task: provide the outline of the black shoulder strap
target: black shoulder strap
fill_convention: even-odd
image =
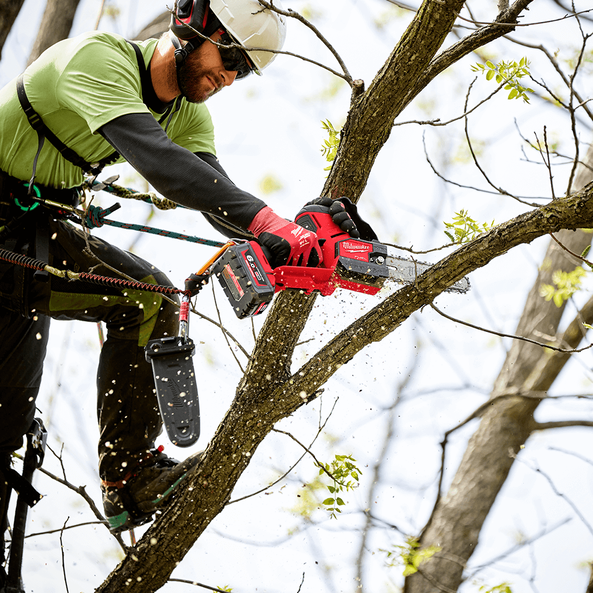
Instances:
[[[162,114],[159,120],[159,124],[163,123],[168,116],[169,119],[164,130],[166,130],[171,120],[173,114],[178,111],[181,105],[182,95],[178,96],[176,100],[168,105],[164,106],[162,101],[157,96],[151,81],[150,75],[146,67],[142,53],[138,45],[130,40],[126,40],[134,49],[138,63],[141,81],[143,100],[147,107],[158,113],[160,108]],[[162,107],[166,107],[163,112]]]
[[[68,147],[50,130],[39,115],[34,109],[26,94],[23,79],[22,73],[17,79],[17,95],[22,108],[30,124],[37,133],[39,138],[39,144],[34,163],[33,178],[34,180],[37,160],[43,146],[44,140],[46,137],[63,157],[86,172],[95,175],[99,174],[105,165],[115,161],[120,155],[116,152],[112,153],[111,155],[94,164],[89,163]]]

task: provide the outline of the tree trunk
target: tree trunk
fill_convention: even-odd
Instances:
[[[432,517],[420,540],[422,546],[439,546],[443,550],[420,568],[419,572],[406,578],[404,593],[435,593],[443,591],[456,591],[462,581],[463,570],[477,545],[481,529],[521,447],[534,429],[533,413],[541,401],[530,394],[547,392],[568,359],[569,355],[551,356],[544,348],[522,341],[515,341],[509,351],[491,394],[492,404],[483,415],[479,428],[470,440],[463,458],[447,495],[438,502]],[[572,271],[580,262],[551,240],[537,278],[528,297],[515,334],[539,341],[548,341],[541,336],[555,336],[565,307],[558,307],[551,301],[545,301],[540,295],[540,285],[552,283],[552,274],[557,270]],[[580,231],[563,231],[557,234],[559,241],[574,253],[580,254],[591,241],[591,235]],[[591,169],[581,165],[576,183],[579,188],[592,181]],[[587,154],[587,163],[593,163],[593,145]],[[567,347],[576,347],[582,338],[580,334],[574,337],[576,344]],[[514,393],[516,397],[505,397]]]
[[[24,2],[24,0],[3,0],[0,4],[0,60],[2,55],[2,50],[7,38]]]
[[[57,42],[67,38],[70,32],[76,11],[80,0],[48,0],[36,40],[31,51],[29,58],[28,65],[40,56],[42,52]]]

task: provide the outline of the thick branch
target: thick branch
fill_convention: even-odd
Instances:
[[[340,146],[323,191],[323,195],[348,195],[356,202],[365,186],[376,157],[390,135],[393,122],[406,105],[405,98],[408,90],[423,73],[451,30],[463,5],[463,1],[447,0],[440,2],[425,0],[397,45],[365,93],[353,104],[342,132]]]
[[[405,103],[406,105],[418,95],[434,78],[465,56],[514,30],[514,25],[521,14],[534,0],[517,0],[512,6],[498,15],[494,23],[485,26],[464,38],[443,52],[433,60],[407,94]]]
[[[352,107],[342,133],[340,146],[334,164],[324,187],[323,194],[335,196],[347,195],[357,202],[365,186],[376,156],[389,137],[394,120],[417,95],[440,73],[467,54],[510,32],[519,15],[533,0],[518,0],[512,7],[498,16],[494,24],[490,24],[465,38],[434,58],[454,24],[464,2],[424,2],[402,38],[367,90]]]

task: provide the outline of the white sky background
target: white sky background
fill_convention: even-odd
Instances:
[[[327,384],[324,396],[280,425],[308,445],[337,398],[326,432],[336,441],[334,451],[322,436],[312,449],[319,458],[329,462],[335,453],[353,454],[363,471],[360,489],[346,496],[348,504],[337,522],[317,510],[309,527],[289,538],[289,532],[301,524],[291,510],[303,485],[317,476],[311,460],[306,458],[288,478],[265,493],[228,507],[213,523],[173,576],[216,586],[231,585],[236,592],[297,592],[304,573],[303,592],[355,592],[354,569],[364,509],[412,535],[424,524],[433,502],[442,433],[463,419],[484,400],[510,343],[446,321],[427,307],[381,344],[368,347]],[[326,96],[334,77],[295,58],[280,56],[261,78],[253,76],[218,95],[209,104],[217,131],[217,149],[222,164],[238,186],[263,198],[279,213],[291,219],[305,202],[317,196],[325,179],[321,120],[341,126],[350,102],[346,85],[330,99]],[[446,176],[465,185],[487,187],[472,165],[447,160],[460,150],[463,127],[459,123],[447,128],[422,128],[415,124],[395,128],[388,144],[379,157],[359,208],[383,240],[423,250],[446,243],[442,222],[464,207],[479,222],[502,222],[526,209],[510,199],[442,184],[424,159],[423,134],[430,157]],[[547,481],[522,464],[517,464],[481,537],[484,543],[471,560],[474,567],[513,547],[520,533],[527,539],[570,519],[551,534],[478,576],[490,587],[509,581],[514,593],[586,590],[587,571],[578,564],[592,558],[593,535],[565,501],[554,496]],[[63,447],[68,478],[77,485],[85,484],[97,504],[101,504],[96,467],[95,372],[100,348],[94,324],[54,322],[39,407],[49,428],[51,447]],[[500,95],[470,122],[470,131],[481,139],[482,163],[496,184],[527,197],[549,196],[549,181],[544,167],[524,162],[513,118],[529,140],[547,133],[564,139],[560,152],[570,153],[569,122],[534,98],[529,106]],[[540,240],[507,254],[471,276],[472,290],[469,295],[442,295],[435,304],[452,316],[512,334],[547,241]],[[353,76],[369,84],[411,18],[405,15],[379,30],[372,21],[394,10],[386,0],[325,0],[315,5],[315,23],[340,52]],[[170,455],[181,458],[205,446],[231,401],[241,372],[218,329],[193,316],[190,331],[199,348],[193,361],[199,378],[202,436],[195,448],[183,451],[161,439]],[[533,436],[520,458],[545,470],[591,524],[592,467],[551,447],[586,455],[592,443],[589,429],[573,429]],[[118,548],[102,526],[90,526],[64,532],[65,567],[70,591],[91,592],[115,566]],[[135,240],[133,250],[167,272],[177,287],[211,255],[213,249],[104,227],[94,232],[126,249]],[[467,86],[475,77],[470,68],[479,58],[471,55],[422,94],[398,121],[448,119],[462,114]],[[342,292],[319,300],[303,337],[313,339],[301,349],[299,363],[379,299]],[[64,591],[59,533],[28,539],[24,567],[26,590],[38,593]],[[273,434],[266,439],[232,496],[242,497],[265,486],[299,458],[302,450],[283,435]],[[29,514],[32,533],[93,520],[83,501],[39,475],[37,486],[47,497]],[[23,69],[41,16],[43,2],[27,0],[2,54],[0,84],[4,84]],[[403,542],[396,530],[374,530],[367,541],[366,582],[369,591],[391,591],[388,581],[401,586],[401,569],[387,567],[379,549]],[[165,7],[163,0],[126,1],[118,22],[103,18],[100,28],[131,36]],[[372,500],[367,497],[386,426],[385,408],[393,403],[396,389],[415,370],[393,425],[396,437],[389,448],[381,486]],[[150,223],[162,228],[220,239],[198,214],[184,212],[157,214]],[[556,394],[589,393],[591,356],[585,352],[553,388]],[[338,66],[310,33],[291,20],[286,49]],[[563,400],[561,404],[541,406],[538,419],[592,418],[593,407],[584,400]],[[253,344],[251,322],[236,320],[218,285],[214,290],[224,323],[249,352]],[[579,35],[572,22],[517,33],[548,42],[553,50]],[[72,35],[94,28],[100,0],[82,0]],[[451,478],[474,426],[453,435],[447,458],[447,479]],[[128,202],[112,218],[145,221],[150,207]],[[495,59],[519,60],[527,50],[502,42]],[[473,106],[495,88],[479,76],[469,101]],[[525,19],[533,23],[562,12],[539,12],[549,4],[536,1]],[[550,68],[541,55],[533,53],[532,70],[536,78],[550,77]],[[210,286],[198,299],[198,310],[216,318]],[[263,196],[259,183],[270,174],[282,184],[282,190]],[[569,167],[555,170],[556,192],[562,195]],[[170,583],[162,590],[173,593],[194,590],[190,585]],[[116,167],[125,182],[139,186],[126,167]],[[479,16],[485,20],[495,17],[494,1]],[[59,464],[49,455],[45,467],[59,474]],[[117,200],[100,193],[96,202],[106,206]],[[297,0],[283,3],[299,11],[309,4]],[[579,87],[591,96],[591,75]],[[478,591],[471,581],[462,587],[462,593]],[[581,128],[583,142],[589,142],[591,129]],[[436,262],[439,253],[419,257]]]

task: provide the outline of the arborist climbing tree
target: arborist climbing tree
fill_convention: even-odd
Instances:
[[[316,234],[280,217],[261,200],[233,185],[215,156],[214,129],[205,101],[217,92],[254,72],[260,74],[273,60],[285,39],[285,20],[275,12],[263,9],[257,0],[192,0],[178,3],[169,31],[160,38],[134,44],[114,33],[92,32],[54,44],[0,93],[0,249],[15,256],[0,261],[0,453],[3,475],[10,473],[11,453],[18,449],[33,420],[52,318],[106,323],[107,332],[98,367],[99,468],[105,513],[113,533],[146,523],[163,506],[187,471],[199,461],[199,453],[180,463],[153,447],[162,425],[155,398],[153,375],[144,350],[148,341],[178,335],[178,306],[175,293],[165,298],[160,291],[125,290],[116,283],[75,282],[21,264],[24,257],[54,266],[114,279],[127,278],[144,285],[172,286],[167,277],[146,261],[93,236],[65,219],[106,164],[128,161],[160,194],[177,204],[202,212],[215,228],[228,237],[256,239],[269,251],[271,265],[319,263],[321,254]],[[1,504],[6,507],[8,498],[3,490]]]

